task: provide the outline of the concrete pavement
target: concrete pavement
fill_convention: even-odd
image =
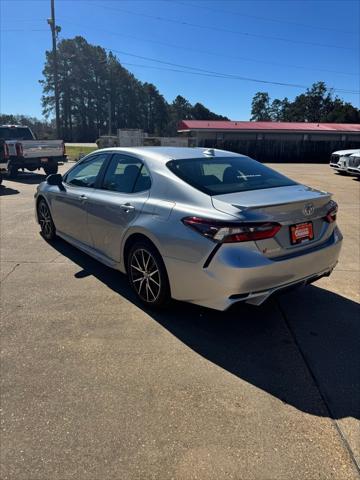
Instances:
[[[241,305],[224,314],[177,302],[168,311],[160,313],[146,312],[137,303],[124,276],[103,266],[59,239],[51,246],[41,238],[33,213],[33,192],[42,175],[23,174],[15,181],[5,180],[1,191],[1,282],[2,321],[1,344],[1,478],[10,480],[119,479],[311,479],[359,479],[360,360],[359,277],[359,181],[333,174],[326,165],[273,165],[279,170],[302,182],[333,192],[340,206],[339,223],[345,237],[341,260],[333,275],[308,287],[273,299],[261,307]]]

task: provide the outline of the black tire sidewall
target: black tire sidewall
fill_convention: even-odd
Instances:
[[[8,168],[8,177],[11,179],[15,179],[17,177],[18,173],[18,168],[11,165]]]
[[[132,246],[126,259],[126,266],[129,282],[134,292],[139,300],[145,305],[149,308],[162,308],[169,304],[171,299],[169,282],[167,273],[165,265],[161,256],[156,248],[151,244],[153,243],[143,240],[145,241],[139,241],[135,243]],[[140,250],[138,249],[143,249],[148,251],[154,258],[160,273],[161,282],[161,286],[160,293],[158,297],[155,302],[148,302],[141,297],[138,293],[132,281],[131,274],[131,259],[135,251]]]
[[[50,216],[51,221],[52,231],[50,235],[48,236],[46,236],[41,227],[41,233],[44,239],[50,242],[51,241],[56,237],[56,230],[51,214],[50,209],[47,203],[44,199],[41,199],[38,204],[37,209],[38,213],[38,217],[39,217],[39,213],[40,205],[43,204],[45,205],[47,209]]]
[[[50,166],[43,167],[44,171],[46,175],[56,174],[58,171],[58,166],[56,165],[48,165]]]

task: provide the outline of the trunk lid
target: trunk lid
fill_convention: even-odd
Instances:
[[[283,256],[299,250],[309,248],[327,240],[333,231],[334,225],[323,220],[328,212],[331,194],[313,189],[303,185],[298,184],[290,186],[256,190],[213,196],[212,201],[214,208],[222,212],[227,213],[244,222],[279,222],[282,226],[276,237],[256,242],[257,247],[264,254],[270,257]],[[298,244],[292,244],[291,240],[290,227],[294,225],[312,222],[313,239],[304,241]]]

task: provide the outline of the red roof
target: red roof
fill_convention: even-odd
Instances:
[[[183,120],[179,122],[178,131],[195,130],[212,130],[245,131],[292,131],[315,132],[360,132],[360,124],[328,123],[289,122],[267,122],[261,121],[257,122],[243,121],[215,121],[193,120]]]

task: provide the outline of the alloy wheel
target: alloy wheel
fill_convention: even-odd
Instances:
[[[149,251],[143,248],[141,248],[134,251],[131,257],[130,268],[131,281],[139,296],[142,300],[148,303],[156,302],[159,297],[161,290],[161,283],[160,270],[155,258]]]
[[[48,239],[52,238],[54,232],[53,229],[53,224],[50,212],[48,207],[44,201],[39,202],[38,213],[39,221],[41,228],[42,232],[45,238]]]

